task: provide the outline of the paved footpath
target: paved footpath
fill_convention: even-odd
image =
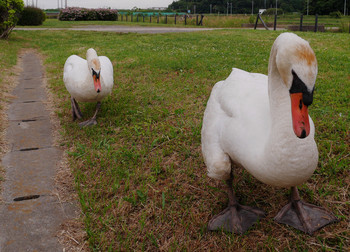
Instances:
[[[43,71],[40,59],[35,53],[29,52],[22,56],[22,66],[23,70],[19,77],[18,86],[14,89],[13,94],[16,98],[12,100],[7,113],[9,121],[6,137],[10,150],[3,158],[2,165],[6,172],[2,195],[3,202],[0,203],[0,252],[25,251],[62,251],[63,249],[58,242],[56,235],[61,224],[66,220],[77,216],[77,209],[76,204],[69,202],[64,203],[60,202],[57,196],[52,193],[54,189],[54,178],[63,152],[53,146],[52,127],[49,114],[45,107],[46,93],[43,81]]]
[[[42,27],[34,28],[22,27],[14,28],[14,30],[29,30],[33,31],[48,30],[52,31],[57,30],[63,30],[86,31],[93,31],[106,32],[127,33],[145,33],[149,34],[164,33],[170,33],[189,32],[204,31],[217,30],[222,28],[198,28],[192,27],[188,28],[184,27],[168,27],[146,26],[138,26],[116,25],[87,25],[85,26],[76,27],[68,28],[40,28]]]

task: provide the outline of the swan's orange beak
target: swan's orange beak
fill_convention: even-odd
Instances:
[[[93,79],[96,92],[99,93],[101,90],[101,84],[99,76],[98,76],[94,74],[93,75]]]
[[[290,94],[291,100],[292,120],[293,124],[293,129],[296,136],[300,138],[304,138],[308,136],[310,132],[310,128],[308,112],[308,108],[303,102],[303,94],[301,93],[292,93]]]

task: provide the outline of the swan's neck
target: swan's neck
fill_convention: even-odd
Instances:
[[[291,106],[290,94],[288,89],[284,83],[280,74],[277,68],[275,59],[273,51],[270,60],[269,64],[268,83],[268,89],[269,99],[271,118],[271,128],[270,137],[272,141],[276,137],[280,138],[284,138],[287,136],[294,137],[292,125]]]
[[[100,68],[100,62],[97,54],[95,50],[91,49],[90,48],[87,52],[86,57],[88,65],[88,66],[90,73],[92,68],[96,71],[98,71]]]

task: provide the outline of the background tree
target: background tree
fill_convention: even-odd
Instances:
[[[24,4],[22,0],[0,0],[0,39],[7,39],[13,29],[17,23],[19,19],[20,15],[23,10],[24,6]]]

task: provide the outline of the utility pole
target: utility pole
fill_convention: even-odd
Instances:
[[[344,17],[346,14],[346,0],[344,2]]]
[[[277,0],[276,1],[276,13],[275,13],[277,16]]]

